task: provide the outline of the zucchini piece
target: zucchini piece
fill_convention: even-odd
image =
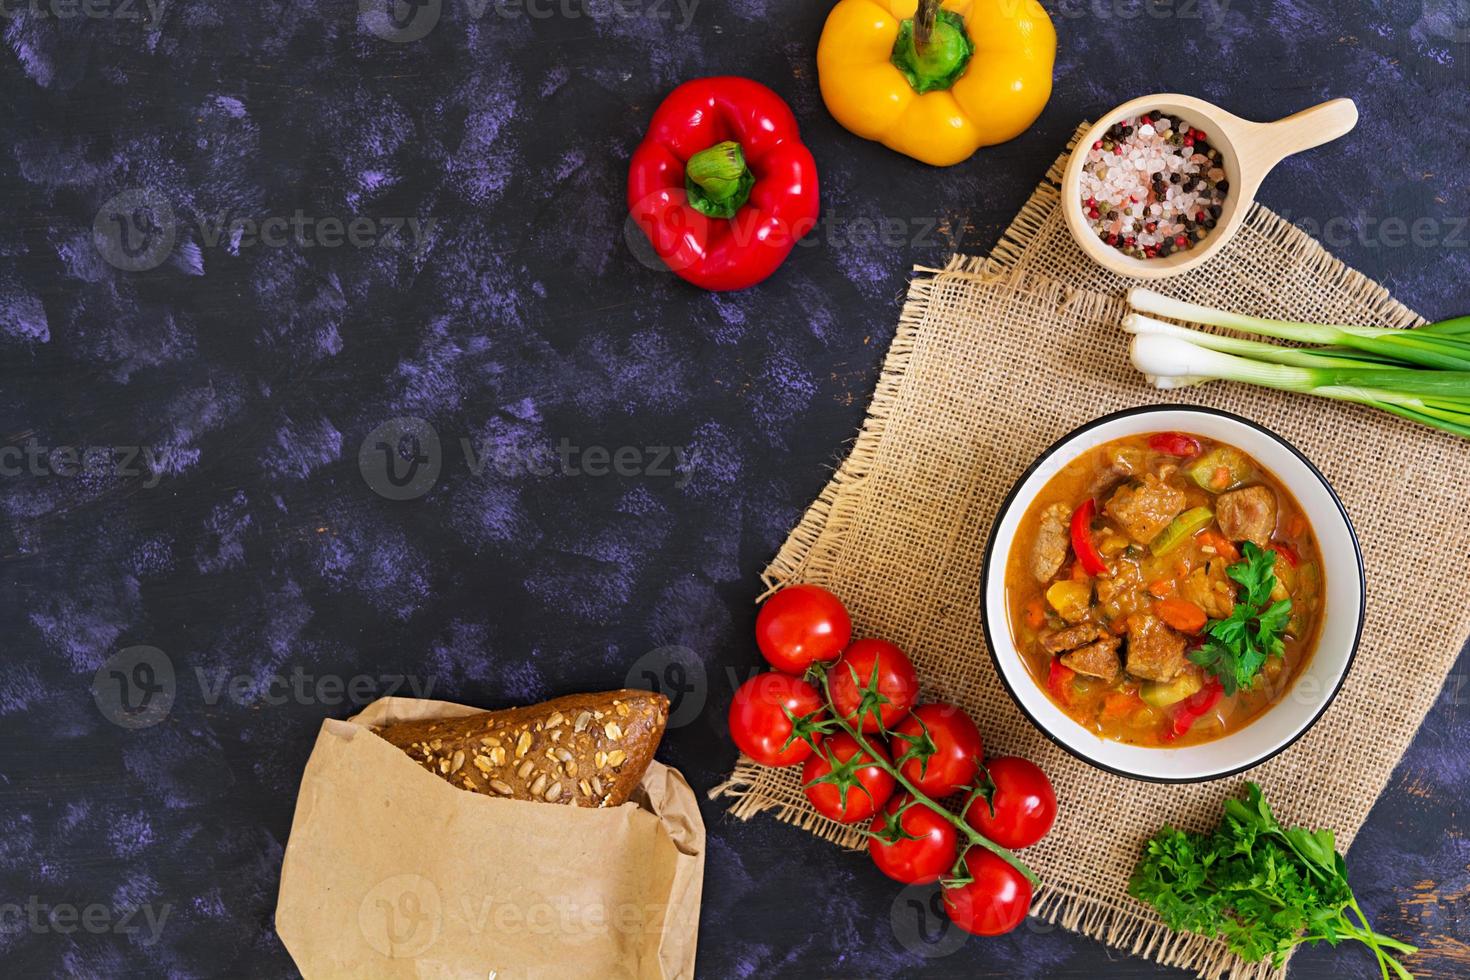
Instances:
[[[1302,565],[1298,571],[1298,578],[1299,590],[1302,597],[1307,598],[1314,597],[1321,589],[1321,570],[1315,562],[1309,562]]]
[[[1150,550],[1155,557],[1160,557],[1172,551],[1210,524],[1214,519],[1214,513],[1211,508],[1202,506],[1188,510],[1176,517],[1166,529],[1157,536],[1150,545]]]
[[[1227,446],[1220,446],[1203,455],[1188,468],[1187,474],[1200,488],[1212,493],[1220,493],[1233,488],[1246,481],[1252,475],[1252,467],[1248,459],[1239,451]],[[1215,484],[1214,475],[1222,468],[1227,470],[1229,475],[1228,481],[1224,486]]]

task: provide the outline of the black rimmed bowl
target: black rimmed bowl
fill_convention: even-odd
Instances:
[[[1361,550],[1347,512],[1325,477],[1302,453],[1284,439],[1259,424],[1223,411],[1183,405],[1161,405],[1118,412],[1083,425],[1052,445],[1025,471],[1002,505],[991,532],[982,570],[982,622],[997,674],[1023,713],[1048,737],[1070,753],[1095,767],[1126,777],[1157,782],[1194,782],[1223,778],[1261,764],[1291,746],[1320,718],[1341,688],[1357,652],[1365,614],[1365,579]],[[1124,437],[1162,431],[1179,431],[1203,436],[1242,449],[1273,474],[1297,498],[1314,532],[1323,557],[1325,596],[1322,628],[1310,659],[1278,701],[1241,729],[1209,742],[1176,748],[1130,745],[1100,737],[1066,715],[1033,678],[1014,642],[1005,594],[1005,567],[1022,517],[1046,483],[1068,463],[1097,446]]]

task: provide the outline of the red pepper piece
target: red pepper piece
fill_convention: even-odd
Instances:
[[[724,76],[692,80],[675,88],[655,112],[646,135],[631,159],[627,199],[631,219],[639,226],[662,261],[678,275],[697,286],[712,290],[734,290],[757,284],[775,272],[799,240],[815,226],[819,208],[817,170],[811,152],[801,143],[794,115],[785,102],[769,88],[746,78]]]
[[[1220,679],[1212,677],[1198,692],[1178,704],[1172,714],[1170,729],[1164,733],[1165,740],[1174,740],[1186,734],[1199,719],[1213,710],[1223,696],[1223,687]]]
[[[1072,514],[1070,531],[1073,549],[1083,570],[1094,576],[1103,576],[1109,573],[1108,568],[1093,542],[1091,524],[1096,512],[1096,504],[1092,498],[1088,498]]]
[[[1054,699],[1063,705],[1071,705],[1072,682],[1075,678],[1076,672],[1062,663],[1059,658],[1054,657],[1051,662],[1047,686]]]
[[[1272,542],[1268,549],[1275,552],[1291,567],[1296,569],[1300,564],[1300,559],[1296,552],[1288,545],[1277,542]]]
[[[1194,438],[1183,433],[1171,432],[1164,432],[1155,434],[1149,438],[1148,445],[1154,451],[1177,457],[1186,458],[1199,455],[1201,451],[1200,443]]]

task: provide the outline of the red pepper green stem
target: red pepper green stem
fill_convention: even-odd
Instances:
[[[687,161],[685,171],[688,204],[709,217],[732,218],[748,199],[754,180],[739,143],[725,140],[695,154]]]
[[[892,64],[903,73],[916,93],[921,94],[936,90],[947,90],[962,76],[974,52],[963,18],[951,11],[938,9],[941,0],[922,0],[914,18],[902,21],[890,58]]]
[[[970,846],[979,846],[999,856],[1027,878],[1034,886],[1039,880],[1033,871],[1012,852],[996,844],[977,832],[959,816],[954,814],[926,795],[904,776],[897,766],[890,763],[868,743],[860,729],[848,723],[837,710],[831,696],[828,675],[823,671],[821,677],[822,691],[831,717],[880,768],[887,772],[916,800],[949,822],[968,839]]]

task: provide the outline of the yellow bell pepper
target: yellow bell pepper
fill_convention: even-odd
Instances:
[[[1069,579],[1056,582],[1047,589],[1045,594],[1048,602],[1057,613],[1068,623],[1077,623],[1086,617],[1090,609],[1092,594],[1092,585],[1090,581],[1078,581]]]
[[[1052,22],[1037,0],[943,0],[927,44],[918,51],[913,32],[918,0],[840,0],[829,14],[819,42],[817,58],[821,94],[831,114],[849,131],[927,163],[943,167],[965,160],[978,148],[1012,139],[1034,123],[1051,93],[1056,37]]]

